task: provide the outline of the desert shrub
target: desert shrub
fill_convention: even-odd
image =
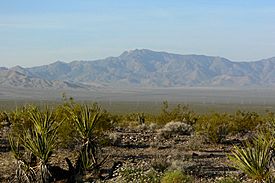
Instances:
[[[229,159],[230,159],[234,167],[242,171],[248,175],[249,177],[257,182],[267,182],[271,180],[271,178],[274,182],[274,177],[272,177],[272,167],[271,169],[273,155],[272,155],[274,147],[275,141],[274,142],[274,137],[264,134],[259,134],[258,136],[254,138],[252,142],[247,141],[244,145],[244,147],[243,148],[235,146],[234,147],[232,151],[232,155],[229,155]]]
[[[214,113],[212,114],[205,115],[200,117],[196,124],[195,128],[197,133],[203,137],[204,137],[207,142],[218,143],[222,142],[230,132],[230,126],[229,121],[230,119],[228,114],[224,113],[225,114]]]
[[[197,118],[194,112],[190,110],[188,106],[179,104],[175,107],[171,109],[169,109],[169,105],[167,101],[164,101],[160,112],[158,116],[157,117],[157,122],[162,125],[164,125],[169,122],[174,121],[179,121],[184,122],[191,125],[195,123],[197,119]]]
[[[123,121],[130,122],[137,122],[138,120],[138,113],[126,113],[128,114],[124,114],[123,117]]]
[[[140,125],[144,124],[145,122],[145,114],[143,113],[138,113],[137,115],[137,119]]]
[[[204,137],[198,134],[193,135],[189,140],[188,140],[186,148],[187,147],[189,149],[194,150],[192,151],[196,151],[204,147],[204,145],[203,147],[205,141]]]
[[[27,105],[20,108],[16,108],[16,110],[12,111],[9,115],[9,119],[12,124],[12,132],[15,134],[21,134],[23,133],[23,129],[28,129],[32,127],[33,125],[32,121],[31,121],[29,113],[34,111],[38,108],[32,105]]]
[[[136,119],[137,119],[136,114],[137,113],[128,113],[126,114],[120,115],[119,117],[120,119],[118,123],[117,124],[118,127],[126,128],[132,126],[138,126],[138,123]]]
[[[128,182],[133,183],[159,183],[161,175],[159,173],[152,169],[146,170],[144,170],[140,168],[127,167],[122,169],[119,172],[119,174],[121,177],[119,181],[119,182],[123,182],[128,183]]]
[[[275,113],[271,112],[267,112],[264,116],[260,116],[263,118],[263,123],[259,126],[257,127],[257,131],[263,132],[267,134],[269,134],[275,137]]]
[[[162,159],[155,159],[152,163],[151,165],[153,169],[159,172],[164,173],[171,165],[171,163]]]
[[[235,114],[231,116],[231,121],[230,119],[231,125],[230,123],[231,128],[231,132],[236,133],[245,133],[249,131],[253,131],[254,130],[263,123],[263,122],[260,115],[254,112],[250,112],[242,111],[238,110]]]
[[[113,129],[116,124],[118,124],[119,120],[120,120],[118,116],[117,115],[113,115],[105,110],[106,109],[102,109],[102,112],[101,117],[98,122],[95,126],[95,131],[100,132],[100,133],[108,131]],[[95,108],[99,106],[98,105],[96,102],[93,107]]]
[[[186,175],[182,172],[178,170],[174,170],[176,171],[169,171],[165,173],[161,179],[161,183],[190,183],[194,182],[193,178],[190,176]]]
[[[9,122],[9,117],[7,113],[8,112],[0,112],[0,122],[6,121],[4,122]]]
[[[216,181],[216,183],[241,183],[241,181],[234,177],[222,177],[222,178]]]
[[[73,149],[77,144],[78,135],[76,129],[75,127],[74,129],[74,124],[71,118],[68,118],[69,114],[70,115],[67,109],[70,105],[67,104],[69,103],[65,103],[61,105],[59,105],[57,106],[54,111],[54,115],[58,121],[63,121],[63,122],[59,128],[58,130],[60,145],[61,148],[68,148]],[[75,108],[74,110],[79,110]]]
[[[165,138],[169,138],[173,136],[174,135],[190,135],[193,131],[193,130],[192,126],[182,122],[177,122],[171,121],[173,122],[166,123],[164,127],[158,130],[158,135],[161,137]]]
[[[116,133],[109,133],[108,135],[110,144],[115,146],[121,143],[122,138],[121,137],[121,136]]]

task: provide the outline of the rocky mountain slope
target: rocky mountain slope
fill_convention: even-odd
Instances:
[[[163,52],[159,52],[143,49],[139,50],[126,51],[117,57],[109,57],[105,59],[90,61],[74,61],[70,63],[66,63],[58,61],[54,63],[47,65],[29,68],[16,67],[8,69],[0,68],[0,85],[5,85],[35,87],[71,87],[76,88],[90,85],[97,86],[110,86],[123,87],[128,86],[157,87],[203,86],[220,87],[220,86],[233,87],[258,86],[263,87],[275,87],[275,57],[258,61],[250,62],[233,62],[225,58],[200,55],[182,55]]]
[[[70,82],[58,80],[49,80],[37,77],[35,77],[25,69],[18,66],[10,69],[4,68],[3,67],[0,71],[0,86],[10,87],[29,88],[54,88],[58,89],[62,88],[75,89],[85,88],[85,85],[81,84],[70,83]]]

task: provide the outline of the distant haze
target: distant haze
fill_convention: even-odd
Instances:
[[[213,0],[209,1],[205,0],[186,1],[174,0],[165,1],[135,0],[104,0],[100,1],[86,0],[50,0],[44,1],[30,0],[26,1],[18,0],[7,1],[1,0],[0,5],[0,65],[8,67],[19,65],[26,67],[49,64],[58,60],[65,62],[70,62],[74,60],[93,60],[110,56],[118,56],[122,51],[138,48],[147,48],[159,51],[164,51],[181,54],[192,54],[222,56],[234,61],[253,61],[271,57],[275,55],[275,0],[269,0],[261,1],[257,0],[229,1]]]

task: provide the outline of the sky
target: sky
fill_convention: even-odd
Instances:
[[[251,61],[275,56],[275,0],[168,0],[46,0],[0,0],[0,66],[10,67],[18,65],[25,67],[29,67],[48,64],[57,61],[70,62],[76,60],[91,60],[120,55],[124,50],[140,49],[144,48],[159,51],[163,51],[182,54],[199,54],[225,57],[234,61]]]

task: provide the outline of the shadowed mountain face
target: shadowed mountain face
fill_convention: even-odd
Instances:
[[[181,55],[162,52],[156,52],[149,50],[143,49],[141,50],[126,51],[117,57],[110,57],[105,59],[92,61],[75,61],[67,64],[59,61],[48,65],[29,68],[16,67],[8,69],[4,68],[0,68],[0,85],[17,85],[18,79],[24,88],[25,85],[21,83],[28,83],[28,87],[46,87],[75,87],[73,88],[92,86],[114,86],[119,87],[132,86],[155,87],[201,86],[227,86],[232,87],[255,86],[275,87],[275,57],[254,62],[233,62],[224,58],[199,55]],[[54,84],[57,82],[63,84]],[[15,72],[12,74],[9,72]]]

